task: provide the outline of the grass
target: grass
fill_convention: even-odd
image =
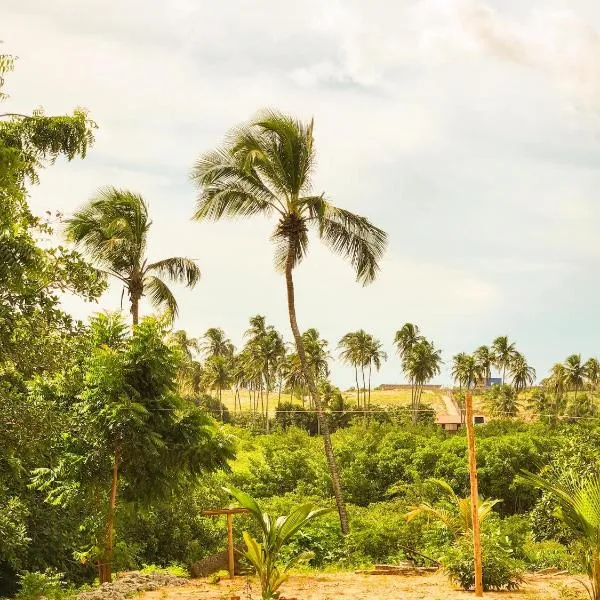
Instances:
[[[399,389],[397,390],[371,390],[371,405],[387,407],[400,406],[408,406],[411,402],[411,391],[408,389]],[[445,412],[445,406],[442,396],[442,392],[438,390],[423,390],[422,402],[431,405],[438,412]],[[227,407],[229,411],[233,412],[234,408],[234,390],[222,390],[222,402]],[[278,401],[279,392],[275,391],[270,393],[269,398],[269,414],[274,416]],[[242,410],[248,410],[250,406],[250,401],[247,389],[240,391]],[[344,401],[349,404],[356,405],[356,391],[343,391]],[[301,400],[286,393],[281,393],[281,402],[290,402],[302,406]],[[308,401],[306,401],[306,406],[308,409]]]

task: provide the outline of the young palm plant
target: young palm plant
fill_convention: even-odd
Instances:
[[[435,486],[446,506],[439,504],[435,505],[425,502],[411,508],[404,518],[409,522],[420,516],[426,516],[441,522],[456,539],[469,535],[473,526],[470,497],[463,498],[459,497],[445,480],[432,478],[424,481]],[[502,500],[485,500],[479,497],[478,514],[480,525],[492,514],[492,508]]]
[[[594,474],[583,478],[571,472],[559,482],[556,477],[551,481],[529,472],[524,472],[523,478],[550,494],[557,504],[557,515],[573,533],[584,549],[584,556],[585,564],[589,578],[589,582],[582,582],[586,589],[591,600],[600,600],[600,475]]]
[[[200,191],[194,216],[196,220],[248,217],[259,215],[275,219],[275,226],[271,239],[275,245],[275,264],[277,269],[285,274],[289,319],[298,355],[310,394],[315,405],[343,532],[347,533],[349,528],[339,475],[333,450],[327,421],[320,398],[314,374],[310,368],[297,320],[293,272],[308,252],[310,230],[315,231],[321,240],[334,252],[348,259],[354,268],[359,282],[366,285],[375,279],[387,240],[386,233],[363,217],[332,205],[323,194],[315,195],[310,188],[315,165],[315,153],[313,141],[313,121],[307,124],[277,112],[265,112],[253,121],[236,128],[229,137],[225,147],[203,155],[194,166],[192,176]]]
[[[151,224],[146,203],[141,196],[130,191],[109,187],[100,190],[96,197],[78,211],[67,221],[66,236],[86,253],[101,271],[120,280],[129,296],[130,308],[134,326],[139,322],[139,304],[142,297],[148,294],[155,307],[164,307],[173,318],[177,315],[178,307],[175,297],[163,279],[183,283],[192,289],[200,278],[200,270],[192,259],[181,257],[173,257],[149,263],[146,256],[147,238]]]
[[[313,505],[309,503],[298,505],[286,516],[275,517],[262,511],[256,500],[249,495],[235,488],[224,488],[226,492],[235,498],[243,508],[247,508],[261,529],[261,542],[258,541],[247,532],[243,533],[246,549],[243,554],[255,568],[260,581],[263,600],[271,600],[279,598],[278,588],[286,581],[290,569],[307,555],[302,553],[282,567],[280,563],[280,551],[308,522],[332,510],[327,508],[313,510]]]

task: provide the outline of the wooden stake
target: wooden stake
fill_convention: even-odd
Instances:
[[[234,551],[233,536],[233,514],[229,513],[227,515],[228,543],[228,557],[229,575],[232,580],[236,572],[235,571]]]
[[[467,432],[468,452],[470,479],[471,501],[471,508],[473,540],[475,579],[475,596],[479,597],[483,596],[482,575],[482,564],[478,505],[479,507],[475,440],[473,419],[472,396],[471,392],[467,390],[466,397],[466,418]]]

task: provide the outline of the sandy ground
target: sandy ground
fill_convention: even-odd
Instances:
[[[447,600],[474,599],[474,593],[460,590],[450,583],[442,573],[423,576],[360,575],[352,573],[333,573],[314,575],[293,575],[282,587],[282,599],[311,600],[333,600],[339,598],[350,600],[371,600],[376,598],[383,600]],[[237,577],[233,580],[223,580],[216,584],[209,584],[204,579],[190,580],[190,585],[174,588],[166,588],[141,594],[142,600],[229,600],[234,596],[239,596],[240,600],[260,600],[260,592],[255,580]],[[566,586],[573,589],[583,589],[573,578],[562,576],[527,575],[522,589],[512,592],[486,592],[483,597],[489,600],[543,600],[558,599],[560,586]]]

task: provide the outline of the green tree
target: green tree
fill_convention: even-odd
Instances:
[[[385,232],[371,224],[367,219],[335,206],[326,200],[324,194],[314,195],[310,187],[315,165],[315,153],[313,141],[313,122],[306,124],[278,112],[265,112],[253,121],[234,130],[225,147],[201,156],[191,173],[200,190],[194,219],[199,220],[260,215],[275,218],[276,224],[271,238],[276,247],[275,262],[277,269],[285,274],[289,319],[298,355],[313,402],[316,408],[343,533],[349,530],[347,514],[327,422],[297,321],[293,270],[302,261],[308,250],[310,228],[316,232],[322,241],[334,252],[348,259],[354,268],[359,282],[366,284],[375,279],[387,240]]]
[[[119,280],[123,285],[123,292],[127,291],[134,326],[139,322],[139,304],[142,297],[148,295],[154,307],[165,307],[174,319],[179,311],[175,297],[165,281],[184,283],[187,287],[194,288],[200,277],[200,270],[193,260],[183,257],[173,257],[149,263],[146,254],[148,234],[152,223],[145,200],[138,194],[113,187],[107,187],[100,190],[94,198],[67,220],[66,233],[68,239],[76,244],[98,267],[101,271]]]
[[[528,481],[551,495],[559,510],[556,514],[572,533],[575,538],[584,549],[585,564],[589,578],[589,584],[584,584],[589,594],[591,600],[600,600],[600,477],[596,474],[585,476],[572,472],[567,477],[561,476],[562,481],[557,482],[557,478],[548,479],[525,471],[524,478]]]
[[[419,326],[411,323],[405,323],[400,330],[395,333],[394,343],[401,361],[406,353],[410,351],[414,345],[426,339],[420,334]]]
[[[474,351],[474,356],[486,380],[486,386],[491,377],[491,369],[494,364],[494,354],[492,350],[488,346],[482,345]]]
[[[482,368],[474,356],[467,354],[463,352],[458,354],[453,357],[452,375],[454,380],[459,383],[460,388],[465,387],[469,390],[476,385],[479,380],[483,378],[483,373]]]
[[[600,381],[600,361],[595,358],[591,358],[586,361],[584,366],[586,379],[592,390],[596,390]]]
[[[371,401],[371,378],[372,368],[374,368],[378,373],[382,364],[387,358],[387,354],[383,349],[382,343],[371,335],[370,334],[367,347],[366,358],[368,366],[368,394],[367,409],[370,409]]]
[[[260,543],[247,532],[243,532],[246,546],[244,555],[256,569],[260,581],[263,600],[276,600],[280,595],[278,590],[287,578],[287,571],[304,558],[305,554],[297,555],[294,560],[282,567],[281,562],[281,551],[301,529],[305,527],[309,522],[331,510],[326,508],[313,510],[313,505],[309,503],[298,505],[286,516],[274,517],[263,511],[254,498],[243,492],[234,488],[224,489],[239,502],[242,507],[248,509],[253,519],[260,528],[261,534]]]
[[[501,417],[515,417],[521,405],[518,398],[518,393],[517,389],[506,384],[492,386],[486,393],[485,402],[489,410],[494,416]]]
[[[527,361],[524,355],[518,352],[515,352],[509,366],[509,370],[512,377],[512,384],[517,394],[533,384],[535,380],[536,372],[534,368],[528,365]]]
[[[199,348],[201,353],[205,359],[217,356],[227,357],[231,357],[235,350],[234,346],[231,341],[226,335],[224,331],[220,328],[211,327],[203,335],[199,344]]]
[[[98,556],[100,582],[110,581],[114,547],[114,532],[119,490],[123,491],[124,499],[140,503],[169,493],[192,476],[226,466],[226,460],[233,457],[232,448],[214,430],[211,420],[199,409],[179,398],[176,393],[177,356],[164,340],[165,330],[156,319],[143,319],[128,337],[126,325],[117,317],[101,315],[92,321],[89,344],[79,362],[51,383],[38,381],[35,394],[50,394],[63,401],[69,415],[69,430],[61,433],[55,443],[63,445],[60,461],[51,467],[36,469],[33,485],[47,492],[47,502],[64,505],[75,502],[100,511],[93,520],[84,522],[94,540],[92,553]]]
[[[219,355],[213,355],[204,362],[202,379],[204,387],[211,390],[216,390],[220,408],[220,417],[222,422],[224,417],[224,406],[222,400],[222,390],[230,387],[232,378],[231,367],[232,366],[230,357]]]
[[[516,348],[514,343],[510,343],[507,336],[499,336],[492,342],[492,350],[494,358],[494,364],[502,374],[502,383],[505,383],[506,371],[508,370],[516,352]]]
[[[361,390],[358,377],[358,368],[362,365],[363,359],[357,337],[357,332],[349,332],[342,337],[338,344],[339,358],[343,363],[354,367],[357,399],[357,407],[360,407],[361,401]]]
[[[583,388],[585,382],[586,372],[585,366],[581,361],[581,354],[572,354],[565,359],[564,366],[564,384],[570,389],[574,390],[574,403],[576,403],[578,391]]]
[[[420,404],[424,385],[441,372],[441,351],[435,348],[433,342],[423,339],[411,346],[409,350],[403,353],[402,364],[402,368],[411,383],[411,408],[413,423],[418,423]]]

